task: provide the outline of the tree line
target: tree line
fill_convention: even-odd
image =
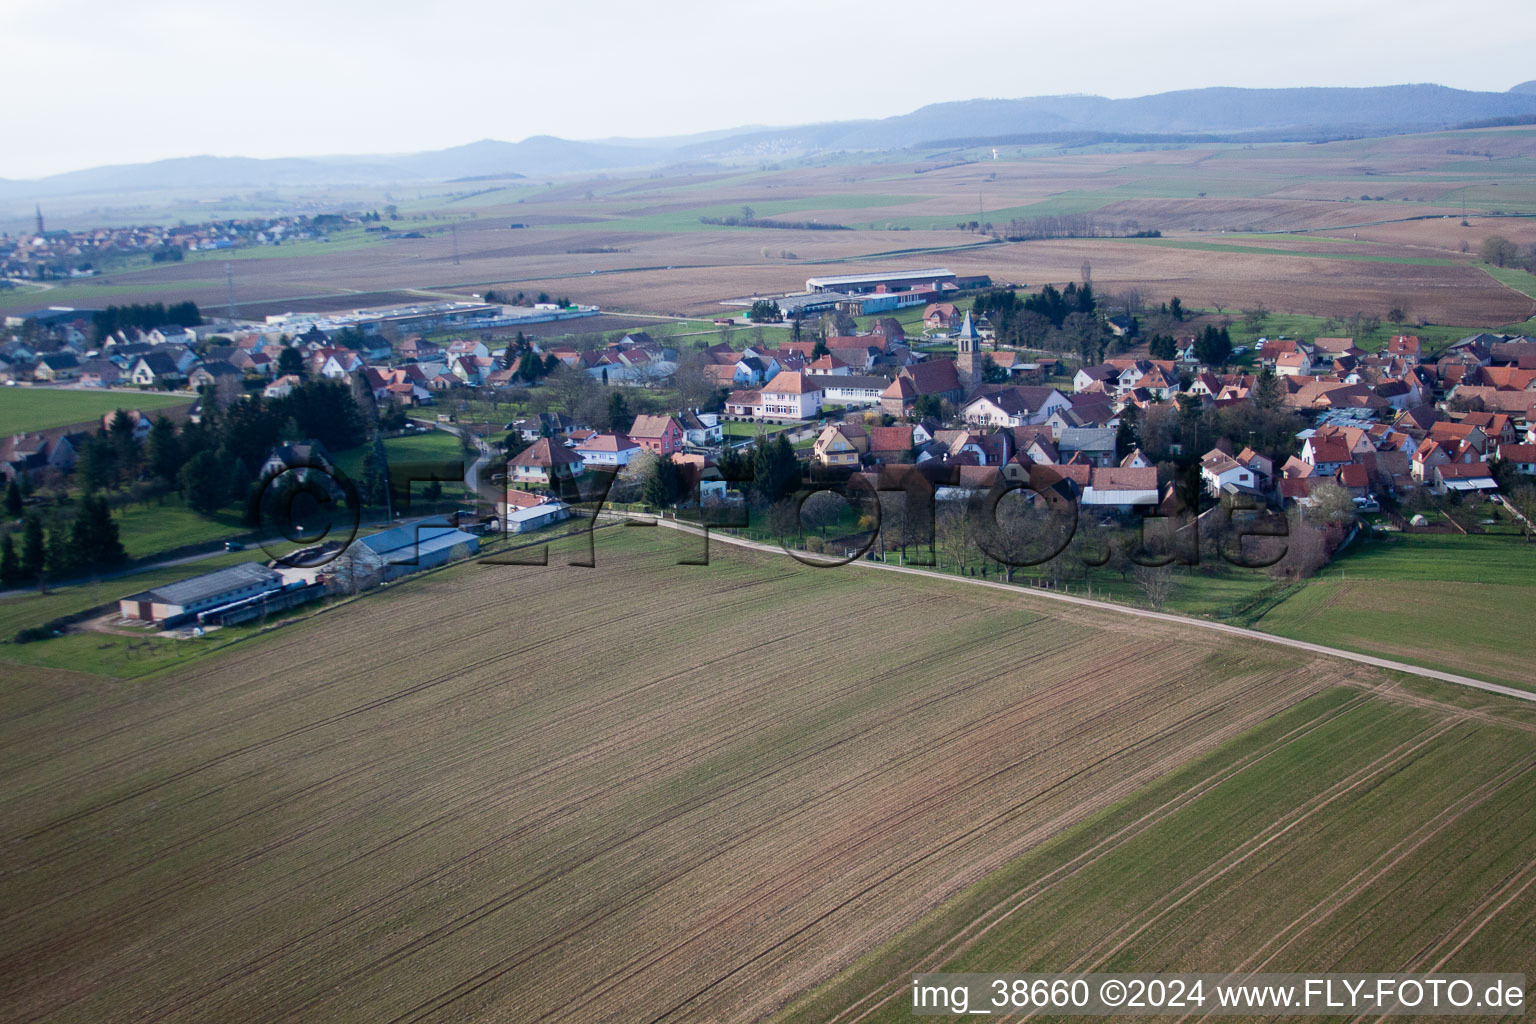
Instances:
[[[100,339],[127,328],[147,330],[164,325],[172,324],[185,327],[199,326],[204,322],[196,302],[185,301],[167,306],[163,303],[134,304],[121,306],[111,305],[92,314],[92,323]]]

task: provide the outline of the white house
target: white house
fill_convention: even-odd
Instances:
[[[619,432],[596,433],[574,446],[574,450],[579,454],[583,463],[589,466],[625,466],[644,449],[626,434]]]
[[[816,417],[821,414],[823,394],[823,387],[817,378],[798,372],[781,372],[762,388],[760,394],[761,417],[765,419],[792,420],[802,420]]]

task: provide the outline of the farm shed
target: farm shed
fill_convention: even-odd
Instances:
[[[415,571],[440,566],[454,559],[479,552],[479,537],[443,523],[426,522],[404,525],[357,540],[352,547],[354,551],[379,565],[382,579],[391,580]]]
[[[283,588],[283,580],[277,572],[256,562],[248,562],[179,581],[123,598],[119,603],[122,618],[173,626],[193,616]]]

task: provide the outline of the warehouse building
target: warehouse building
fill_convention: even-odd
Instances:
[[[436,567],[479,551],[479,537],[447,524],[427,522],[402,525],[355,541],[348,553],[354,553],[360,562],[368,564],[381,580],[389,581],[413,572]]]
[[[958,275],[946,268],[930,268],[913,271],[893,271],[889,272],[817,277],[808,278],[805,283],[807,292],[837,291],[852,295],[873,292],[881,290],[890,291],[925,288],[937,291],[947,286],[957,287]]]
[[[256,562],[248,562],[186,579],[126,597],[118,602],[122,618],[173,627],[208,612],[262,595],[281,591],[285,584],[277,572]]]

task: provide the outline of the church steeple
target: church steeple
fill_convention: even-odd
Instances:
[[[40,204],[36,204],[35,208],[36,224],[36,233],[40,236],[45,233],[44,219],[40,208]]]
[[[963,384],[968,386],[980,382],[980,337],[974,325],[971,314],[967,310],[958,334],[957,370]]]

